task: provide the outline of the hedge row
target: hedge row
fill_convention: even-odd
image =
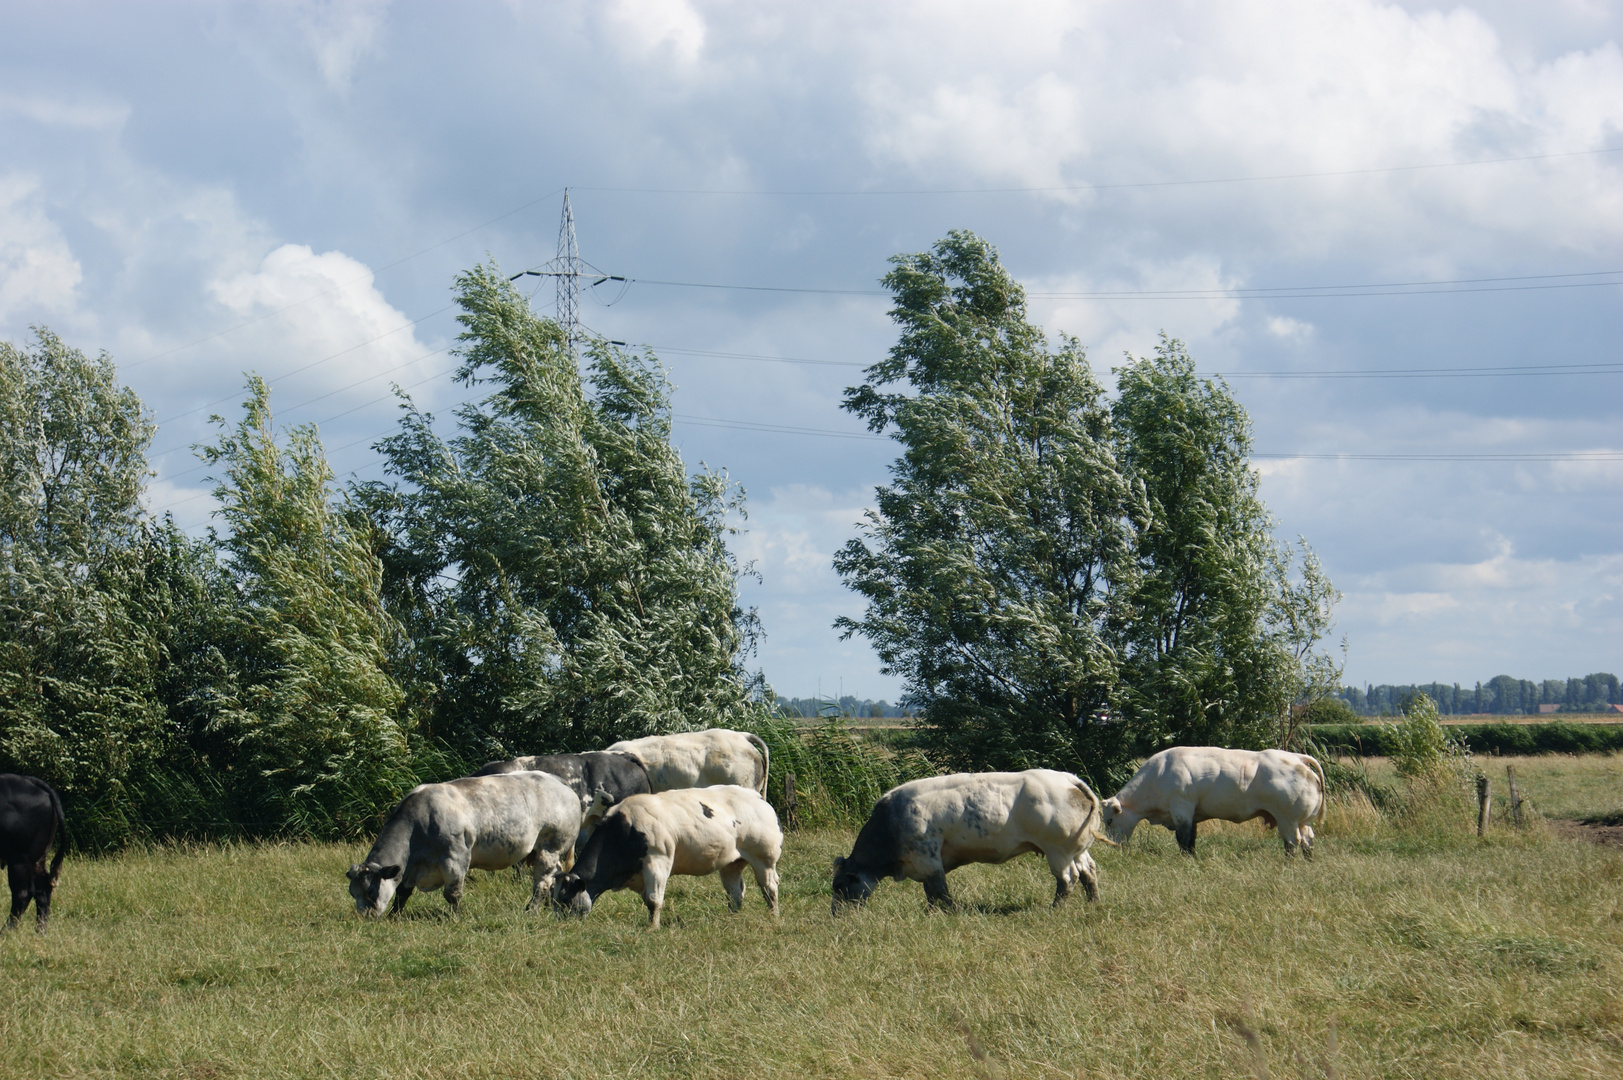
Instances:
[[[1530,755],[1557,753],[1590,753],[1623,751],[1623,724],[1581,724],[1551,722],[1535,724],[1492,723],[1447,725],[1445,729],[1450,736],[1463,739],[1473,754]],[[1395,724],[1373,722],[1362,724],[1311,725],[1308,730],[1314,739],[1332,751],[1357,753],[1364,756],[1389,756],[1393,748]]]

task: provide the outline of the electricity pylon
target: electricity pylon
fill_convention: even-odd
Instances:
[[[564,332],[570,354],[578,360],[580,343],[586,338],[580,320],[580,282],[582,278],[594,278],[593,285],[608,281],[626,282],[625,276],[606,274],[580,258],[568,188],[564,192],[556,258],[540,267],[513,275],[510,280],[525,276],[550,277],[556,278],[556,321]]]

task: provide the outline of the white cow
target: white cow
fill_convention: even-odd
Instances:
[[[844,904],[865,902],[883,877],[921,881],[929,904],[952,905],[944,876],[957,867],[970,863],[1002,863],[1028,851],[1044,855],[1056,880],[1054,904],[1062,903],[1080,880],[1089,901],[1097,900],[1097,870],[1088,848],[1097,836],[1102,817],[1101,800],[1083,780],[1069,773],[1034,768],[1023,772],[953,774],[915,781],[898,786],[881,797],[859,834],[849,857],[834,858],[833,909],[836,915]]]
[[[738,785],[765,794],[769,764],[769,752],[764,740],[752,733],[723,729],[697,731],[619,741],[608,747],[608,751],[626,754],[644,766],[652,792],[721,785]]]
[[[1211,747],[1173,747],[1151,756],[1118,793],[1104,802],[1104,824],[1110,839],[1125,843],[1141,819],[1173,830],[1184,853],[1193,853],[1198,822],[1214,819],[1241,822],[1260,817],[1277,829],[1288,856],[1300,846],[1304,857],[1310,857],[1314,835],[1311,823],[1323,819],[1327,791],[1322,768],[1313,756],[1271,749],[1258,752]]]
[[[445,783],[419,785],[404,797],[388,817],[364,862],[349,868],[350,891],[361,913],[380,917],[393,899],[391,914],[399,912],[413,891],[440,889],[455,912],[470,868],[497,870],[522,863],[531,866],[533,885],[530,907],[537,907],[550,891],[556,874],[566,868],[582,824],[581,804],[574,791],[556,776],[532,770],[464,778]]]
[[[778,914],[778,875],[776,869],[784,841],[772,806],[757,791],[732,784],[631,795],[608,809],[582,848],[572,871],[560,879],[556,900],[581,915],[589,913],[594,900],[604,892],[625,888],[635,889],[643,896],[652,927],[657,929],[667,881],[672,874],[698,876],[719,873],[733,911],[740,909],[744,894],[743,870],[749,866],[774,917]]]

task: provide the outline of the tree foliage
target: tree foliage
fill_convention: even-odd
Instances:
[[[76,809],[96,803],[127,807],[134,764],[153,756],[163,737],[163,713],[154,695],[159,652],[154,626],[164,615],[145,601],[147,535],[139,503],[154,425],[133,393],[119,386],[110,356],[91,359],[40,329],[30,350],[0,342],[0,719],[0,769],[38,775],[50,781]]]
[[[887,672],[901,675],[925,719],[923,738],[938,759],[966,767],[1087,766],[1101,756],[1119,756],[1120,727],[1103,723],[1119,678],[1122,583],[1133,581],[1132,540],[1147,505],[1118,463],[1109,410],[1079,344],[1064,338],[1055,350],[1026,318],[1023,293],[984,241],[960,231],[924,254],[897,257],[883,283],[893,292],[901,337],[886,359],[866,370],[868,381],[847,391],[844,407],[865,417],[874,431],[891,430],[903,449],[860,532],[835,558],[836,570],[869,604],[864,617],[837,621],[847,636],[860,633],[873,643]]]
[[[1322,697],[1333,689],[1340,670],[1314,647],[1328,630],[1336,594],[1311,550],[1301,541],[1303,563],[1293,574],[1291,553],[1273,538],[1271,518],[1257,493],[1257,475],[1250,466],[1251,428],[1244,410],[1220,381],[1200,379],[1182,343],[1164,336],[1152,357],[1131,360],[1117,371],[1119,395],[1113,409],[1123,468],[1142,485],[1150,506],[1146,521],[1136,534],[1135,574],[1128,605],[1133,614],[1123,629],[1128,658],[1118,702],[1122,714],[1149,744],[1213,744],[1257,747],[1282,744],[1290,734],[1289,705],[1304,697]]]
[[[267,384],[252,376],[242,418],[233,428],[218,416],[219,441],[200,450],[206,463],[224,468],[214,493],[229,534],[217,539],[236,594],[217,644],[231,680],[213,703],[201,734],[215,736],[216,765],[232,770],[236,800],[291,831],[351,832],[412,783],[407,741],[397,719],[404,695],[388,669],[387,655],[399,630],[380,600],[382,571],[365,517],[343,515],[333,503],[332,474],[314,426],[288,429],[285,448],[275,442]]]
[[[859,535],[834,557],[837,571],[868,602],[865,615],[835,625],[872,641],[888,673],[901,675],[924,717],[920,736],[941,759],[974,768],[1064,765],[1104,780],[1130,756],[1177,742],[1264,745],[1288,735],[1290,703],[1333,686],[1314,645],[1328,628],[1335,593],[1306,545],[1300,570],[1275,539],[1249,463],[1250,433],[1245,413],[1222,384],[1199,379],[1181,343],[1164,338],[1154,357],[1129,361],[1118,373],[1118,400],[1108,403],[1078,343],[1062,336],[1056,349],[1026,317],[1022,291],[983,239],[957,231],[924,254],[897,256],[883,282],[894,296],[899,342],[844,399],[876,431],[891,430],[902,450]]]
[[[721,472],[690,474],[670,440],[669,388],[652,356],[635,356],[599,342],[590,347],[585,380],[557,324],[537,316],[493,266],[481,266],[458,277],[463,385],[493,387],[486,397],[457,410],[460,433],[442,440],[430,417],[405,401],[401,431],[378,446],[398,483],[369,485],[359,495],[385,532],[388,600],[409,632],[403,663],[425,732],[477,755],[593,749],[620,737],[741,722],[758,711],[758,692],[741,667],[756,634],[755,614],[737,606],[738,566],[725,545],[730,514],[743,511],[743,493]]]

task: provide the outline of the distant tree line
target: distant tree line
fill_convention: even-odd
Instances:
[[[850,718],[898,718],[914,716],[914,710],[890,703],[884,700],[860,699],[852,695],[844,695],[837,698],[805,698],[777,696],[776,701],[779,714],[791,718],[838,717]]]
[[[1554,705],[1556,712],[1577,713],[1603,711],[1610,705],[1623,704],[1623,693],[1617,676],[1602,672],[1580,677],[1534,681],[1500,675],[1469,688],[1456,684],[1369,685],[1337,688],[1336,695],[1358,716],[1396,715],[1404,711],[1408,702],[1420,694],[1428,695],[1436,704],[1440,715],[1468,715],[1473,714],[1518,715],[1540,713],[1540,705]]]

